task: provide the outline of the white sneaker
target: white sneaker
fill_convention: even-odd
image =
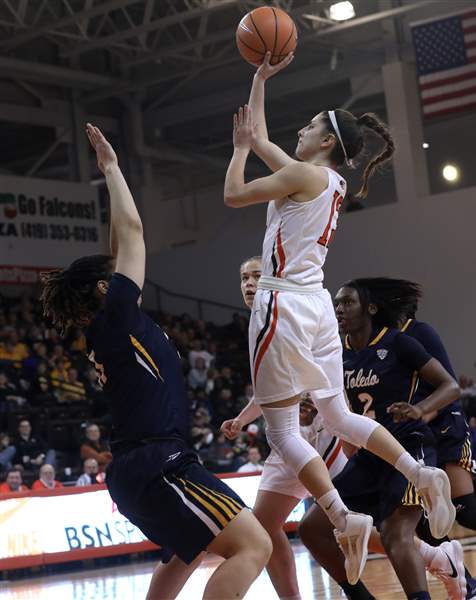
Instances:
[[[463,559],[463,549],[461,545],[458,541],[454,540],[442,543],[437,549],[437,553],[428,568],[429,572],[438,578],[443,583],[448,594],[449,600],[466,600],[467,589]]]
[[[449,479],[444,471],[437,468],[424,466],[419,469],[416,485],[417,491],[421,498],[428,518],[430,530],[432,534],[435,538],[440,539],[447,535],[454,522],[456,514],[455,508],[451,500],[451,491]]]
[[[368,542],[373,525],[373,520],[371,516],[353,512],[346,513],[346,525],[343,531],[335,529],[334,534],[335,538],[345,557],[345,568],[348,581],[351,584],[356,584],[359,580],[366,563],[368,552]]]

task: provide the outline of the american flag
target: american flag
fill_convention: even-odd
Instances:
[[[476,8],[444,17],[411,24],[414,46],[415,50],[423,114],[428,118],[466,110],[476,106]]]

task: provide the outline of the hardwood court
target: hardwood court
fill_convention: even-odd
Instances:
[[[144,600],[154,563],[139,563],[118,567],[84,571],[71,574],[57,575],[0,584],[0,600]],[[303,600],[321,599],[326,600],[342,600],[343,596],[329,577],[311,558],[300,542],[293,542],[296,559],[299,583]],[[378,600],[404,600],[405,596],[387,559],[378,557],[371,557],[366,566],[363,580]],[[196,571],[180,595],[180,600],[198,600],[209,576],[218,563],[213,559],[208,559],[200,569]],[[277,596],[266,574],[262,574],[255,583],[246,597],[247,600],[276,600]],[[429,574],[430,593],[433,600],[443,600],[447,598],[443,586]],[[470,571],[476,573],[476,544],[465,546],[465,562]]]

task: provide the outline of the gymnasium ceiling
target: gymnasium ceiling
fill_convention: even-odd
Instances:
[[[146,146],[154,148],[153,159],[161,169],[203,169],[203,165],[222,171],[231,148],[231,117],[234,107],[246,101],[253,70],[239,57],[234,40],[236,25],[244,14],[265,2],[246,0],[0,0],[0,173],[71,179],[76,175],[71,171],[75,141],[74,124],[93,117],[124,147],[128,147],[128,133],[121,118],[131,106],[141,107]],[[329,20],[328,8],[336,0],[275,0],[267,3],[286,9],[296,21],[300,34],[295,62],[268,85],[270,135],[285,147],[293,145],[297,131],[320,107],[351,106],[358,108],[364,95],[366,110],[384,111],[383,95],[377,78],[383,62],[412,55],[406,22],[469,5],[474,0],[353,0],[357,17],[342,24]]]

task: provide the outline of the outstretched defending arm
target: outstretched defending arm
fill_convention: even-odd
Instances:
[[[251,148],[260,159],[274,172],[295,161],[285,152],[278,146],[269,140],[266,122],[264,96],[265,98],[265,82],[271,77],[276,74],[290,64],[295,56],[291,52],[286,58],[275,66],[270,65],[271,52],[267,52],[262,65],[257,70],[254,76],[248,104],[253,113],[255,129],[253,135]]]
[[[111,209],[111,228],[114,244],[117,248],[116,259],[116,272],[121,273],[136,283],[138,287],[142,290],[145,274],[145,248],[142,223],[131,193],[119,167],[117,157],[111,145],[98,128],[88,123],[86,131],[91,144],[96,151],[99,169],[105,176],[110,197]]]

